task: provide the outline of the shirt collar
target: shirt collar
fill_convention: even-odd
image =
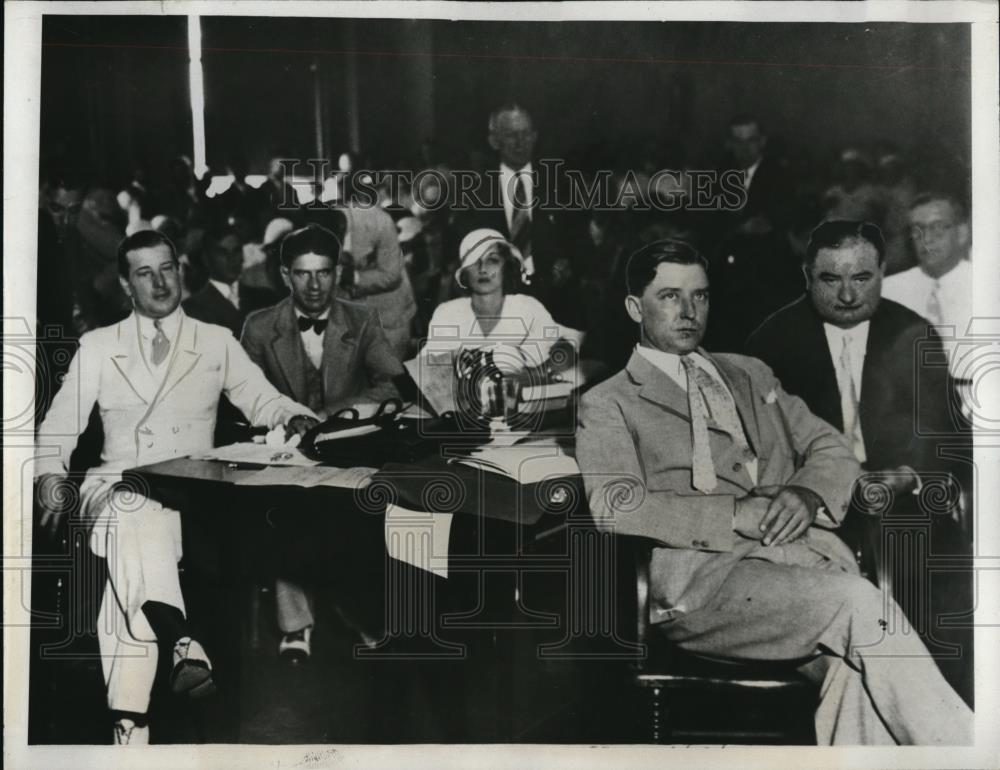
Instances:
[[[651,364],[669,376],[683,389],[687,390],[687,375],[683,368],[680,355],[663,351],[637,343],[635,350]],[[711,362],[698,352],[688,354],[699,366],[718,380],[718,374]]]
[[[297,306],[293,306],[295,313],[298,318],[307,317],[312,319],[312,317],[301,311]],[[330,313],[330,309],[328,308],[321,314],[315,320],[324,320],[328,318]]]
[[[238,281],[233,284],[229,284],[213,279],[209,279],[210,283],[227,299],[231,299],[233,292],[233,285],[238,285]]]
[[[941,286],[947,290],[953,289],[961,287],[964,291],[965,287],[966,274],[972,264],[969,260],[963,259],[956,264],[952,269],[943,275],[936,279],[921,270],[921,273],[933,284],[936,280]]]
[[[530,161],[519,169],[513,169],[505,163],[500,163],[501,175],[503,177],[507,177],[525,173],[530,174],[532,171],[532,164]]]
[[[172,313],[160,319],[160,328],[170,341],[174,341],[183,316],[184,315],[179,305]],[[153,318],[134,312],[137,319],[141,336],[145,339],[152,339],[156,333],[156,329]]]
[[[828,338],[832,338],[840,340],[846,338],[853,344],[866,344],[870,326],[870,320],[859,323],[853,327],[846,329],[824,322],[823,326]]]

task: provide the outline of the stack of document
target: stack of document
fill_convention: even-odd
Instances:
[[[567,454],[558,445],[529,443],[512,446],[486,446],[475,449],[469,456],[453,459],[455,463],[502,475],[524,484],[537,483],[548,478],[570,476],[580,474],[579,467],[575,459]]]

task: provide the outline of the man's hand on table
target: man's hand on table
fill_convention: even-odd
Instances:
[[[48,473],[40,476],[36,487],[36,497],[39,514],[39,524],[52,538],[58,533],[61,523],[69,508],[69,504],[73,497],[68,487],[68,475],[61,473]]]
[[[298,415],[289,419],[286,425],[285,436],[285,442],[289,441],[294,436],[301,438],[311,428],[320,423],[316,418],[306,415]]]

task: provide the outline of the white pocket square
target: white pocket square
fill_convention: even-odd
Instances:
[[[764,399],[766,404],[772,404],[776,403],[777,399],[778,399],[776,391],[772,388],[767,394]]]

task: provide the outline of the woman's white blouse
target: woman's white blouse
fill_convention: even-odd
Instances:
[[[484,333],[473,310],[470,297],[459,298],[442,303],[435,310],[429,325],[427,343],[421,351],[421,356],[436,358],[447,353],[453,357],[462,349],[494,348],[494,360],[500,368],[514,370],[529,366],[539,366],[548,359],[552,346],[560,338],[560,328],[542,303],[533,297],[521,294],[505,295],[497,324],[488,334]]]

